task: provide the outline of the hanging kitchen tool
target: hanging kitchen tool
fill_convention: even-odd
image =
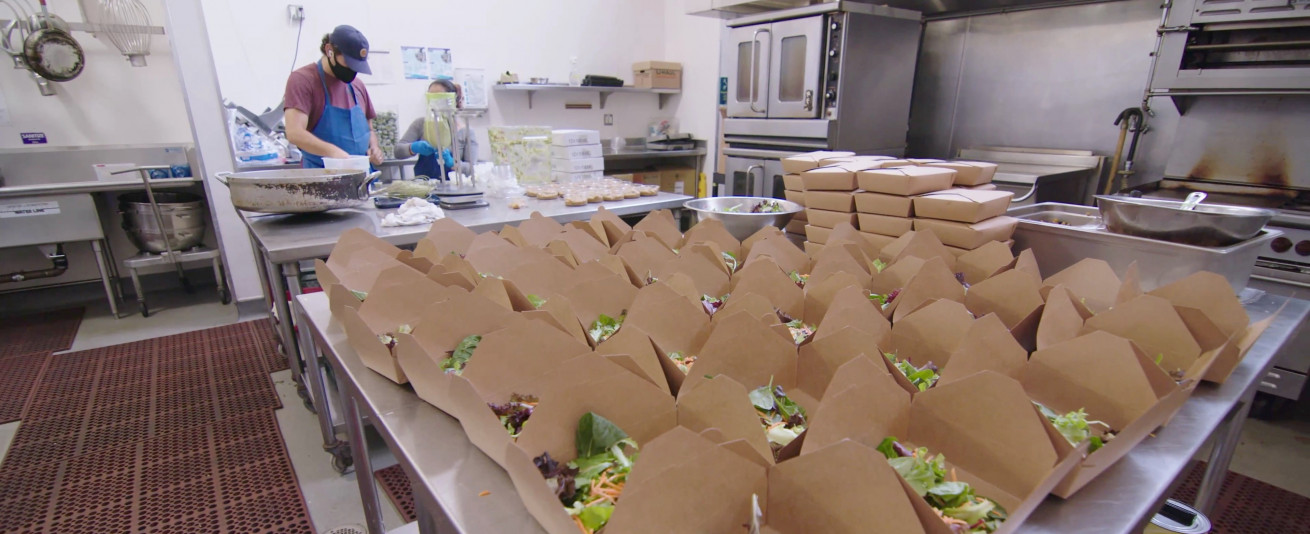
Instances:
[[[45,0],[40,0],[42,11],[41,15],[33,15],[31,22],[32,31],[26,38],[24,44],[24,57],[29,68],[35,73],[48,80],[59,82],[70,81],[80,75],[85,65],[85,54],[79,43],[69,34],[67,23],[57,16],[49,14]]]
[[[162,235],[164,248],[178,275],[181,284],[185,292],[189,294],[194,293],[194,289],[186,275],[182,264],[178,256],[182,250],[177,250],[169,233],[170,226],[165,226],[163,217],[152,188],[149,174],[151,170],[171,170],[171,167],[164,165],[158,166],[145,166],[117,171],[110,174],[114,175],[138,171],[144,183],[146,195],[154,215],[155,221]],[[147,313],[143,311],[143,315]]]
[[[138,0],[101,0],[98,6],[101,22],[105,29],[104,33],[119,52],[126,56],[133,67],[143,67],[147,65],[146,58],[150,51],[151,35],[148,30],[151,20],[145,6]]]
[[[1120,113],[1115,120],[1114,125],[1120,128],[1119,138],[1108,177],[1103,190],[1103,195],[1108,195],[1118,191],[1119,187],[1120,176],[1123,176],[1122,187],[1127,187],[1129,178],[1134,172],[1132,168],[1137,146],[1140,136],[1146,129],[1144,112],[1139,108],[1127,108]],[[1126,158],[1122,151],[1129,131],[1133,133]]]

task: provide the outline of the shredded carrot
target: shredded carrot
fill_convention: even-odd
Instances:
[[[477,495],[480,497],[484,497],[490,495],[491,493],[490,491],[486,491],[484,490]]]
[[[957,481],[957,477],[955,468],[951,468],[951,481],[953,482]]]
[[[573,521],[577,526],[582,534],[594,534],[586,527],[578,516],[572,516]]]

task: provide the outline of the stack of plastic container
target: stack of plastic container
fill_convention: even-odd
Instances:
[[[600,179],[604,177],[604,163],[599,131],[593,130],[553,130],[551,137],[551,159],[552,179],[557,182],[566,182],[590,179]]]

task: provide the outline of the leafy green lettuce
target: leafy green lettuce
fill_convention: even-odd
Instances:
[[[531,305],[536,309],[538,309],[547,302],[548,299],[546,299],[534,294],[527,294],[526,297]]]
[[[922,368],[916,367],[907,360],[898,358],[895,353],[884,353],[884,356],[920,391],[925,391],[935,385],[940,377],[936,366],[929,362]]]
[[[922,497],[941,514],[943,520],[953,532],[976,533],[993,533],[1007,517],[1007,512],[992,500],[977,496],[969,483],[947,479],[944,455],[930,455],[927,448],[921,447],[912,451],[899,443],[895,437],[887,437],[876,448],[888,458],[889,465]]]
[[[1058,414],[1049,408],[1039,403],[1034,402],[1041,412],[1072,445],[1076,446],[1085,441],[1090,441],[1089,452],[1093,452],[1104,446],[1104,440],[1098,435],[1093,434],[1093,425],[1101,425],[1107,429],[1106,436],[1110,437],[1114,434],[1108,431],[1109,427],[1106,423],[1095,420],[1088,420],[1085,410],[1081,409],[1063,414]]]
[[[603,342],[616,333],[621,326],[626,316],[626,311],[617,318],[614,318],[602,313],[597,320],[593,322],[588,330],[588,334],[595,343]]]
[[[471,358],[475,349],[477,348],[482,338],[480,335],[471,335],[464,338],[457,346],[450,356],[440,363],[440,368],[445,372],[460,375]]]
[[[578,459],[562,465],[550,458],[548,453],[534,458],[534,462],[550,487],[555,491],[564,507],[582,531],[590,534],[602,529],[609,520],[634,461],[637,444],[620,428],[602,416],[589,412],[580,418],[575,438]]]

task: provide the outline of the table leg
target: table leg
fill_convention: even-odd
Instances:
[[[1256,389],[1253,387],[1231,410],[1214,433],[1212,447],[1203,478],[1198,489],[1194,507],[1203,514],[1210,514],[1220,492],[1234,453],[1241,436],[1244,424],[1249,414]]]
[[[292,303],[293,316],[297,323],[307,326],[298,332],[299,349],[306,364],[306,376],[310,391],[311,402],[319,424],[323,442],[323,448],[333,456],[333,468],[343,475],[352,464],[349,443],[338,440],[333,423],[320,360],[320,352],[313,336],[309,334],[308,321],[304,319],[305,313],[298,299]]]
[[[341,398],[344,412],[345,424],[354,455],[355,473],[365,514],[367,530],[370,534],[386,534],[381,512],[381,507],[369,456],[364,425],[356,400],[359,395],[353,384],[341,384]]]
[[[92,240],[91,243],[106,295],[112,313],[116,319],[119,318],[118,300],[114,291],[109,269],[106,263],[106,259],[104,249],[106,246],[102,240]]]

